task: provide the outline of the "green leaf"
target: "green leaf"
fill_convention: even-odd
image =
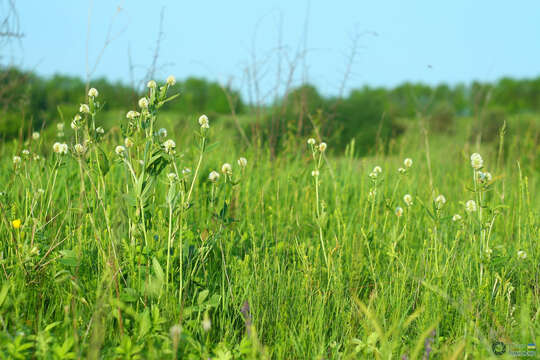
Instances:
[[[164,273],[158,261],[154,256],[152,260],[153,264],[153,268],[156,276],[159,281],[162,282],[164,281]]]
[[[198,305],[202,305],[205,300],[207,297],[209,293],[209,290],[204,290],[200,292],[198,296]]]
[[[60,263],[67,266],[77,266],[78,264],[78,258],[76,253],[72,250],[63,250],[59,252],[62,256],[59,260]]]

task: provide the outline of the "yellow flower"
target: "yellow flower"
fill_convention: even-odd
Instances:
[[[19,229],[21,225],[21,221],[20,219],[16,219],[12,221],[12,225],[14,229]]]

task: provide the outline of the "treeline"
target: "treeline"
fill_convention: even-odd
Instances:
[[[247,104],[241,98],[239,91],[229,89],[225,92],[218,83],[196,78],[189,78],[176,84],[181,96],[167,105],[169,110],[187,114],[205,113],[214,115],[229,114],[233,105],[236,114],[251,114],[260,121],[245,126],[257,129],[248,133],[263,137],[273,148],[279,148],[288,134],[295,137],[311,134],[315,125],[327,136],[337,137],[335,141],[343,146],[353,137],[366,148],[372,146],[376,138],[387,138],[403,131],[403,119],[424,117],[433,131],[450,131],[457,116],[479,117],[498,126],[500,121],[510,114],[529,112],[540,113],[540,77],[532,79],[516,79],[504,78],[494,83],[474,82],[470,84],[428,86],[424,84],[406,83],[391,89],[367,86],[353,90],[344,98],[324,97],[314,86],[306,85],[293,89],[275,104],[258,106]],[[35,128],[58,117],[59,109],[73,109],[73,104],[85,102],[86,84],[80,78],[60,75],[45,78],[30,72],[24,72],[14,68],[0,69],[0,129],[3,138],[16,135],[23,119]],[[92,81],[91,86],[98,88],[106,101],[105,108],[126,110],[134,107],[141,94],[131,86],[102,79]]]
[[[43,77],[31,72],[24,72],[14,68],[0,69],[0,131],[4,138],[12,136],[17,134],[22,122],[31,123],[34,128],[39,128],[44,123],[50,123],[59,117],[59,111],[66,110],[65,114],[69,114],[77,107],[73,105],[85,103],[86,83],[78,77],[59,75],[55,75],[51,77]],[[217,83],[197,78],[189,78],[183,81],[178,81],[176,87],[181,95],[178,99],[167,104],[167,110],[188,114],[207,113],[221,114],[230,113],[230,106],[234,106],[236,112],[241,113],[244,107],[238,92],[231,90],[224,91],[221,86]],[[103,96],[104,102],[104,110],[110,110],[121,109],[126,111],[135,108],[138,100],[143,94],[132,87],[123,83],[110,81],[102,78],[91,81],[91,86],[97,88]]]

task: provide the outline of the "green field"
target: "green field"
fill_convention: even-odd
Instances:
[[[540,342],[539,146],[538,117],[513,117],[487,141],[475,129],[470,118],[458,118],[453,133],[426,133],[422,119],[409,119],[405,132],[360,157],[354,148],[360,145],[350,142],[343,153],[337,146],[313,132],[314,144],[308,144],[308,137],[290,137],[280,153],[273,153],[263,141],[245,145],[229,117],[209,118],[209,128],[200,125],[199,114],[184,116],[158,110],[166,95],[150,90],[148,107],[135,106],[140,115],[99,111],[98,103],[106,101],[104,93],[94,98],[71,129],[72,118],[63,120],[63,130],[53,125],[34,136],[22,136],[0,145],[0,358],[68,359],[72,358],[169,359],[419,359],[425,356],[438,359],[512,358],[493,355],[492,344],[498,340],[520,351]],[[212,181],[209,177],[213,170],[220,175]],[[241,121],[254,122],[245,115]]]

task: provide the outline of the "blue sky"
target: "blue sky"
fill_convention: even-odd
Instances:
[[[144,69],[151,63],[159,26],[160,11],[164,7],[163,39],[159,60],[160,67],[156,76],[163,78],[170,73],[180,79],[193,75],[223,81],[231,79],[234,86],[242,88],[247,84],[243,71],[255,55],[260,68],[262,88],[271,89],[276,79],[278,39],[281,27],[282,45],[292,58],[295,50],[305,43],[307,51],[305,61],[299,64],[295,84],[305,78],[326,94],[337,94],[344,74],[354,35],[358,33],[358,53],[352,66],[347,89],[368,85],[377,86],[391,86],[407,81],[421,81],[429,84],[467,82],[474,80],[494,80],[503,76],[522,77],[540,76],[540,2],[536,0],[526,1],[471,0],[437,1],[325,1],[321,0],[257,1],[232,0],[226,1],[182,1],[96,0],[92,2],[79,0],[51,1],[22,0],[17,2],[22,29],[26,35],[20,44],[9,49],[14,61],[45,75],[56,73],[86,76],[85,56],[89,8],[92,3],[89,49],[91,65],[95,62],[106,38],[107,32],[118,6],[122,7],[112,26],[112,34],[118,34],[105,51],[92,77],[105,76],[113,80],[129,81],[128,48],[137,67],[135,77],[143,77]]]

